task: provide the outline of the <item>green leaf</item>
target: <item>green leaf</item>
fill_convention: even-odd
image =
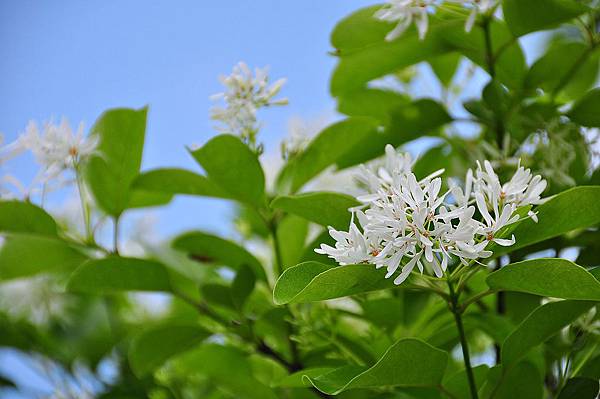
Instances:
[[[238,137],[231,135],[220,135],[213,138],[202,147],[192,152],[193,156],[206,172],[210,180],[233,198],[259,208],[265,205],[265,180],[262,168],[256,154],[251,151]]]
[[[138,176],[133,183],[134,188],[147,191],[165,193],[173,195],[179,194],[205,196],[212,197],[230,199],[229,194],[211,181],[206,177],[184,169],[169,168],[151,170],[143,173]]]
[[[457,53],[451,53],[435,57],[429,61],[430,66],[442,85],[448,87],[451,83],[454,76],[458,68],[461,59],[461,55]]]
[[[338,99],[338,111],[349,116],[354,116],[371,117],[376,119],[383,124],[388,124],[391,111],[406,104],[410,101],[409,97],[400,93],[389,90],[373,88],[363,88],[343,96]]]
[[[395,386],[406,387],[417,387],[436,386],[440,384],[447,364],[448,354],[420,340],[409,338],[399,341],[390,347],[376,364],[366,369],[358,366],[346,366],[315,378],[307,377],[311,384],[322,392],[332,395],[336,395],[348,389],[363,388],[378,388]]]
[[[266,281],[266,275],[260,262],[249,252],[246,249],[235,243],[213,235],[198,231],[193,231],[178,236],[172,243],[173,248],[186,252],[194,258],[206,263],[215,263],[227,266],[232,268],[238,270],[244,265],[248,265],[252,270],[257,278]]]
[[[535,209],[538,214],[539,223],[529,219],[521,221],[514,231],[516,242],[510,249],[497,248],[497,254],[515,250],[533,244],[567,233],[573,230],[590,227],[600,223],[600,202],[596,199],[600,198],[600,186],[581,186],[564,191],[551,198],[546,202]]]
[[[202,297],[206,300],[206,302],[212,305],[233,310],[237,310],[233,300],[232,296],[232,292],[230,287],[223,284],[213,283],[208,283],[202,285],[200,289]]]
[[[229,393],[232,397],[252,399],[277,399],[275,393],[269,388],[253,377],[247,354],[235,348],[213,344],[204,344],[198,349],[187,352],[179,357],[174,365],[175,370],[182,375],[188,375],[200,373],[210,378],[219,388]]]
[[[19,234],[10,234],[6,238],[0,249],[0,279],[3,280],[32,276],[40,273],[47,273],[71,271],[87,259],[85,255],[70,246],[64,241],[57,238],[42,236]]]
[[[330,372],[335,369],[331,367],[316,367],[305,369],[295,372],[276,382],[271,386],[276,387],[299,388],[307,387],[311,386],[310,382],[303,377],[315,378],[319,376]]]
[[[543,380],[537,368],[532,364],[528,362],[522,362],[507,370],[507,369],[500,366],[493,367],[488,374],[488,378],[484,386],[481,388],[480,397],[484,398],[505,399],[527,398],[528,399],[542,399],[543,395]]]
[[[125,291],[158,291],[171,292],[170,278],[167,269],[159,262],[141,259],[112,256],[107,258],[88,261],[79,267],[71,276],[67,285],[67,289],[72,292],[96,294],[110,294]]]
[[[296,215],[313,222],[325,226],[331,226],[337,229],[348,229],[352,213],[347,210],[360,204],[350,195],[330,192],[314,192],[290,196],[280,196],[275,198],[271,203],[271,208],[276,209],[280,209],[291,214]]]
[[[276,232],[279,242],[286,244],[280,247],[283,269],[299,263],[304,250],[306,240],[309,228],[309,224],[307,220],[295,215],[287,215],[278,223]]]
[[[152,191],[148,191],[137,189],[131,189],[130,192],[129,200],[127,204],[128,209],[142,208],[159,206],[167,204],[173,199],[173,195],[169,193]]]
[[[246,265],[242,265],[238,271],[232,283],[231,290],[231,296],[234,304],[237,309],[241,310],[247,299],[252,292],[255,286],[255,277],[254,273],[250,267]]]
[[[295,192],[305,184],[335,162],[359,143],[376,133],[377,121],[371,118],[357,117],[352,117],[336,123],[327,127],[316,136],[305,150],[296,158],[290,161],[282,171],[278,179],[278,186],[289,185],[289,192]]]
[[[466,373],[464,369],[455,373],[443,382],[444,388],[456,398],[467,398],[471,396]],[[490,368],[486,365],[480,365],[472,368],[477,388],[478,387],[482,386],[486,378]]]
[[[194,325],[181,325],[170,323],[164,325],[153,327],[142,332],[133,338],[129,349],[128,356],[130,364],[134,372],[140,377],[145,375],[159,367],[167,360],[171,357],[192,348],[212,334],[200,326]]]
[[[303,262],[285,270],[278,280],[274,288],[274,300],[276,304],[312,302],[352,295],[365,292],[395,287],[392,279],[385,279],[385,270],[376,268],[371,265],[350,265],[335,267],[317,262]]]
[[[532,348],[544,342],[563,328],[571,323],[594,305],[595,302],[563,300],[565,301],[551,302],[539,307],[530,314],[507,338],[502,346],[502,364],[508,366],[515,363],[528,353]]]
[[[581,125],[589,127],[600,127],[600,88],[598,88],[590,91],[576,102],[567,114],[571,120]]]
[[[417,139],[426,135],[437,135],[436,129],[453,120],[450,116],[443,105],[431,99],[420,99],[399,106],[389,110],[389,121],[385,130],[369,136],[356,145],[336,161],[339,168],[346,168],[370,160],[383,154],[386,143],[397,147],[401,144]]]
[[[0,201],[0,232],[25,233],[29,233],[53,236],[57,236],[57,225],[53,218],[43,209],[29,202],[13,201]]]
[[[578,377],[574,378],[570,378],[564,387],[559,394],[558,399],[596,399],[600,389],[599,382],[600,381],[587,378],[581,378]]]
[[[520,36],[535,31],[553,28],[562,23],[567,22],[588,10],[583,4],[572,0],[503,0],[502,5],[504,16],[508,26],[515,36]]]
[[[535,259],[514,263],[506,266],[488,276],[486,281],[491,289],[521,292],[544,296],[567,299],[600,301],[600,282],[585,269],[565,259]]]
[[[100,154],[91,158],[86,168],[87,181],[96,200],[101,209],[113,216],[118,216],[127,208],[130,202],[130,186],[137,175],[141,165],[146,125],[147,107],[140,110],[122,109],[110,110],[101,115],[91,130],[91,134],[99,136],[100,140],[98,149]]]
[[[360,9],[339,21],[333,30],[331,36],[331,44],[341,55],[363,47],[383,41],[388,32],[394,27],[394,23],[385,22],[373,17],[375,13],[382,5],[376,5]]]

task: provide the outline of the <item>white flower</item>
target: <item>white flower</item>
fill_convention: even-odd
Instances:
[[[3,151],[9,159],[27,151],[31,152],[42,169],[40,174],[36,180],[40,179],[44,182],[59,177],[65,169],[75,169],[79,163],[86,159],[95,152],[98,144],[98,136],[84,136],[84,128],[81,122],[76,133],[73,132],[67,120],[63,118],[59,125],[49,122],[45,123],[41,132],[35,122],[30,121],[26,128],[25,132],[20,135],[16,141],[4,147]]]
[[[520,218],[516,212],[518,206],[537,204],[541,202],[540,195],[546,185],[540,176],[532,177],[530,171],[520,167],[509,182],[502,185],[489,162],[484,161],[484,168],[479,165],[475,175],[470,169],[462,188],[456,183],[451,184],[452,203],[444,205],[448,192],[442,193],[442,180],[437,176],[444,171],[439,171],[419,181],[411,169],[413,162],[408,154],[397,154],[393,147],[387,145],[384,164],[375,170],[362,167],[358,178],[368,192],[356,198],[364,205],[351,209],[358,221],[356,225],[353,216],[348,233],[330,229],[330,234],[336,241],[335,248],[324,244],[315,252],[328,255],[342,265],[357,263],[369,263],[386,270],[386,279],[398,274],[393,283],[400,284],[406,280],[416,267],[421,273],[427,272],[441,278],[451,262],[458,261],[466,265],[493,254],[486,248],[491,241],[504,246],[514,245],[514,236],[509,239],[500,236],[504,227],[516,222]],[[475,218],[476,209],[481,220]]]
[[[458,3],[467,7],[472,10],[471,11],[465,23],[465,31],[470,33],[475,22],[477,15],[485,14],[494,8],[497,4],[497,0],[449,0],[453,3]]]
[[[428,29],[428,11],[430,7],[434,5],[435,0],[388,0],[388,4],[377,11],[373,16],[380,20],[391,22],[397,22],[396,27],[386,35],[386,40],[391,41],[402,35],[414,20],[417,28],[420,40],[424,38]]]
[[[211,118],[224,124],[217,127],[220,131],[240,135],[247,143],[254,145],[256,135],[260,127],[256,115],[258,109],[266,106],[287,104],[287,99],[274,99],[284,84],[286,80],[281,78],[269,86],[268,68],[256,68],[254,75],[245,63],[241,62],[234,67],[231,75],[218,78],[225,87],[225,91],[211,96],[212,100],[221,100],[225,101],[225,107],[212,107],[211,112]]]

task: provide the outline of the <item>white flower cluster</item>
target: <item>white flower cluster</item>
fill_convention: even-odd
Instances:
[[[377,19],[389,22],[397,22],[396,27],[386,35],[386,40],[391,41],[402,35],[414,21],[417,28],[418,34],[420,39],[424,39],[428,29],[428,14],[442,3],[438,0],[388,0],[388,3],[374,14]],[[465,24],[465,31],[470,32],[475,22],[477,15],[488,12],[496,6],[497,0],[448,0],[452,3],[458,3],[471,10]]]
[[[95,152],[98,144],[98,136],[84,136],[84,128],[82,122],[75,134],[64,117],[59,125],[49,122],[45,123],[41,131],[35,122],[30,121],[25,130],[16,140],[4,147],[1,151],[4,157],[8,159],[29,151],[33,154],[37,163],[41,166],[41,170],[34,182],[45,182],[60,177],[62,172],[69,169],[74,170],[78,164]]]
[[[255,137],[260,127],[256,116],[257,110],[263,107],[274,105],[287,105],[287,99],[274,99],[284,84],[286,80],[281,78],[269,86],[268,68],[256,68],[254,74],[245,63],[241,62],[234,67],[231,76],[220,76],[220,81],[225,87],[225,91],[211,96],[213,100],[224,100],[226,107],[212,107],[211,112],[211,118],[223,123],[223,126],[217,127],[220,131],[239,135],[246,143],[255,145]]]
[[[387,268],[386,278],[392,277],[400,267],[402,272],[394,279],[394,284],[401,284],[416,266],[422,274],[425,268],[441,278],[453,257],[464,264],[491,256],[492,252],[487,247],[490,242],[505,246],[514,245],[514,236],[503,239],[501,229],[517,221],[520,216],[515,212],[518,207],[542,203],[540,196],[546,187],[546,182],[539,175],[533,176],[530,170],[520,166],[508,183],[501,184],[490,163],[486,160],[483,167],[479,164],[475,173],[469,169],[463,188],[450,181],[450,191],[441,194],[443,169],[419,181],[412,171],[413,162],[409,154],[398,154],[389,144],[386,148],[385,165],[374,172],[363,166],[358,179],[367,187],[368,194],[356,197],[364,205],[351,209],[353,216],[348,232],[329,229],[330,234],[336,241],[335,247],[323,244],[315,252],[328,255],[342,265],[368,263]],[[446,197],[454,198],[452,202],[445,202]]]

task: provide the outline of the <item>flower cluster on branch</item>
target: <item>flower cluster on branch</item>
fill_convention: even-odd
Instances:
[[[465,265],[491,256],[490,243],[508,247],[515,243],[514,235],[506,239],[504,229],[520,219],[518,208],[542,203],[541,195],[546,187],[546,181],[539,175],[532,175],[531,171],[520,166],[508,182],[501,183],[490,162],[478,163],[476,171],[468,170],[464,183],[460,185],[450,180],[448,191],[442,193],[441,169],[420,180],[412,173],[413,160],[409,154],[397,154],[393,146],[387,145],[385,165],[374,171],[362,166],[359,181],[367,187],[367,193],[356,198],[363,205],[352,209],[353,215],[348,231],[328,230],[336,242],[334,247],[324,244],[315,252],[328,255],[342,265],[368,263],[387,270],[386,279],[401,271],[394,280],[394,284],[401,284],[416,267],[421,273],[428,271],[441,278],[450,262],[456,259]],[[537,221],[536,214],[529,210],[529,216]]]

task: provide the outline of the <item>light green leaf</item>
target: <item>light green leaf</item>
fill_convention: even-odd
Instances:
[[[551,297],[578,300],[591,300],[600,301],[600,282],[585,269],[567,260],[547,258],[548,259],[534,259],[510,264],[491,274],[487,277],[486,282],[492,289],[521,292]]]
[[[130,193],[129,200],[127,206],[128,209],[142,208],[159,206],[167,204],[173,199],[173,195],[169,193],[153,191],[148,191],[137,189],[131,188]]]
[[[562,23],[567,22],[588,10],[582,3],[571,0],[503,0],[502,5],[504,17],[510,29],[515,36],[521,36],[530,32],[552,28]]]
[[[30,276],[41,273],[66,272],[71,271],[87,259],[85,255],[70,246],[64,241],[53,237],[19,234],[10,234],[6,238],[0,249],[0,279],[5,280]]]
[[[280,196],[275,198],[271,203],[271,208],[276,209],[280,209],[284,211],[301,217],[318,224],[326,226],[331,226],[337,229],[348,229],[352,213],[347,210],[360,204],[350,195],[330,192],[313,192],[290,196]]]
[[[171,292],[170,278],[167,269],[161,263],[142,259],[111,256],[103,259],[90,260],[79,267],[71,276],[67,285],[67,289],[72,292],[96,294],[110,294],[125,291],[158,291]]]
[[[461,59],[461,55],[457,53],[448,53],[434,58],[428,61],[433,71],[442,84],[444,86],[448,87],[451,83],[454,76],[458,68]]]
[[[581,125],[589,127],[600,127],[600,88],[598,88],[590,91],[576,102],[567,114],[571,120]]]
[[[507,338],[502,346],[502,365],[507,366],[515,363],[525,355],[534,347],[544,342],[563,328],[573,322],[577,317],[591,308],[595,302],[564,300],[566,301],[551,302],[539,307],[530,314]]]
[[[389,90],[373,88],[363,88],[343,96],[338,99],[338,111],[349,116],[354,116],[371,117],[376,119],[383,124],[389,124],[390,116],[391,111],[404,105],[410,102],[410,98],[403,94]]]
[[[310,382],[303,377],[315,378],[321,375],[327,374],[335,369],[331,367],[315,367],[301,370],[291,374],[274,383],[272,386],[277,387],[298,388],[307,387],[311,386]]]
[[[107,111],[100,116],[91,130],[91,135],[99,135],[100,141],[98,149],[100,154],[91,158],[87,165],[86,172],[87,181],[98,204],[104,211],[113,216],[118,216],[127,208],[130,202],[130,186],[137,175],[141,165],[146,125],[147,107],[139,110],[123,109],[115,109]]]
[[[29,202],[13,201],[0,201],[0,231],[4,232],[21,233],[29,233],[54,236],[57,236],[57,225],[53,218],[43,209]]]
[[[372,118],[358,117],[352,117],[328,126],[315,137],[304,151],[286,165],[278,178],[278,186],[289,185],[289,192],[295,192],[305,184],[335,162],[359,143],[376,133],[378,122]]]
[[[312,261],[302,263],[285,270],[278,280],[274,288],[274,300],[276,304],[312,302],[342,297],[370,291],[393,288],[393,279],[385,279],[385,270],[376,268],[371,265],[349,265],[336,267]]]
[[[137,189],[154,192],[166,193],[174,195],[179,194],[205,196],[230,199],[229,194],[211,181],[206,177],[184,169],[172,168],[162,168],[148,171],[141,174],[137,177],[133,183],[133,187]]]
[[[410,338],[399,341],[390,347],[376,364],[366,369],[358,366],[347,366],[315,378],[306,377],[317,389],[327,394],[336,395],[348,389],[361,388],[376,388],[396,386],[405,387],[417,387],[436,386],[440,384],[447,364],[448,354],[420,340]]]
[[[213,235],[198,231],[193,231],[178,236],[172,243],[173,248],[186,252],[194,258],[205,263],[215,263],[227,266],[237,270],[244,265],[248,265],[252,270],[257,278],[266,281],[266,275],[260,262],[249,252],[246,249],[235,243]]]
[[[453,394],[455,398],[469,398],[471,394],[466,373],[464,369],[453,374],[442,383],[447,392]],[[486,365],[474,366],[472,370],[477,387],[481,387],[485,380],[489,371],[489,367]]]
[[[212,334],[200,326],[194,325],[179,325],[175,323],[170,323],[164,325],[153,327],[145,330],[133,338],[129,349],[128,356],[130,364],[134,372],[140,377],[145,375],[159,367],[167,360],[171,357],[192,348]]]
[[[202,147],[192,152],[193,156],[206,172],[210,180],[233,198],[259,208],[265,205],[264,191],[265,187],[265,180],[262,168],[256,154],[251,151],[238,137],[231,135],[220,135],[213,138]]]
[[[373,18],[376,11],[382,7],[381,5],[374,5],[359,10],[351,14],[340,20],[333,30],[331,36],[331,44],[336,49],[339,54],[345,54],[357,49],[381,42],[382,42],[389,31],[394,28],[394,24]]]
[[[514,232],[516,243],[512,247],[495,248],[494,253],[498,255],[534,244],[569,232],[573,230],[590,227],[600,223],[600,202],[596,200],[600,195],[600,186],[580,186],[562,192],[550,198],[543,204],[533,210],[538,213],[539,222],[535,222],[531,219],[520,221]]]

